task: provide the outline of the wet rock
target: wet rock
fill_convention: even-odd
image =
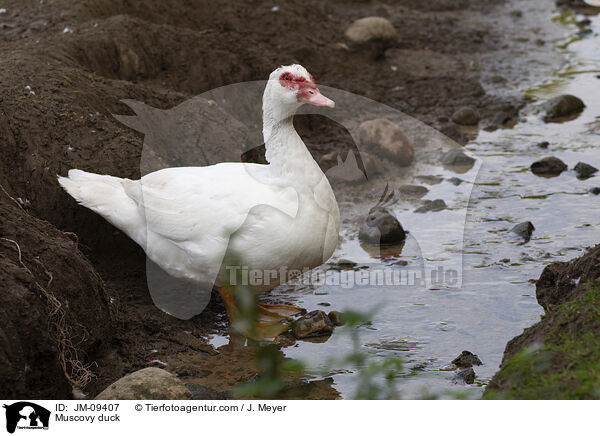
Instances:
[[[537,143],[536,146],[543,149],[547,149],[549,146],[549,142],[547,141],[544,141]]]
[[[355,21],[346,29],[345,35],[352,49],[365,52],[371,57],[375,59],[382,57],[387,49],[393,46],[399,37],[396,30],[388,19],[381,17],[367,17]]]
[[[545,113],[543,120],[546,122],[551,122],[559,120],[562,118],[574,116],[583,111],[585,105],[581,99],[572,95],[564,94],[566,95],[561,95],[549,100],[541,106]]]
[[[590,25],[591,25],[591,21],[589,18],[585,18],[575,23],[579,27],[586,27]]]
[[[402,185],[398,190],[400,194],[407,197],[411,197],[418,198],[422,197],[428,193],[429,189],[423,186],[417,185]]]
[[[448,166],[471,166],[475,163],[475,159],[465,154],[461,148],[455,148],[443,154],[441,160],[442,164]]]
[[[579,179],[586,179],[590,177],[595,174],[598,170],[598,169],[588,164],[581,162],[579,162],[574,168],[577,173]]]
[[[457,124],[470,126],[478,124],[480,119],[479,113],[474,109],[470,107],[460,107],[452,116],[452,121]]]
[[[329,319],[330,319],[334,326],[339,326],[343,325],[343,315],[341,312],[337,311],[330,311],[328,315]]]
[[[440,199],[434,200],[425,200],[422,206],[415,210],[415,213],[419,213],[436,212],[441,211],[448,208],[444,201]]]
[[[284,333],[279,335],[274,338],[272,343],[280,347],[287,347],[292,346],[296,344],[296,340],[294,336],[288,333]]]
[[[454,184],[452,185],[458,186],[464,182],[462,179],[455,177],[453,177],[447,180],[448,182]]]
[[[174,375],[162,369],[150,367],[129,374],[110,385],[95,398],[97,400],[188,400],[193,399],[192,394],[180,380]]]
[[[335,264],[342,268],[351,269],[355,268],[357,265],[357,263],[350,260],[345,259],[341,259]]]
[[[402,243],[406,238],[406,233],[398,220],[384,207],[374,207],[369,213],[359,232],[359,240],[364,243],[372,245],[394,245]]]
[[[215,390],[209,387],[204,386],[194,383],[189,382],[184,385],[191,393],[194,400],[225,400],[232,399],[228,393]]]
[[[516,18],[521,18],[523,16],[523,12],[520,10],[514,10],[510,12],[510,15]]]
[[[296,321],[292,327],[293,334],[299,339],[331,335],[333,331],[334,326],[331,320],[323,311],[316,310],[306,314]]]
[[[460,370],[459,370],[455,373],[454,380],[458,382],[463,382],[467,384],[473,384],[475,380],[476,375],[475,372],[472,367],[471,367]]]
[[[469,351],[465,350],[457,357],[451,363],[461,368],[466,368],[471,367],[476,364],[477,366],[482,365],[482,363],[478,356]]]
[[[431,175],[419,175],[415,177],[430,185],[435,185],[440,183],[443,181],[443,177]]]
[[[589,192],[594,195],[600,195],[600,187],[595,187],[591,188]]]
[[[525,222],[523,222],[514,226],[511,230],[512,233],[514,233],[528,241],[530,240],[532,234],[535,229],[534,225],[529,221]]]
[[[359,142],[363,147],[372,148],[397,164],[401,166],[409,166],[413,162],[414,156],[414,148],[411,142],[401,129],[397,125],[386,119],[380,118],[367,121],[362,123],[359,128]]]
[[[566,164],[561,160],[555,157],[551,156],[542,159],[533,163],[530,168],[532,172],[537,175],[551,175],[556,176],[560,174],[568,168]]]

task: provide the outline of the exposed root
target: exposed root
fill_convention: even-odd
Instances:
[[[0,238],[2,240],[11,243],[16,248],[18,255],[18,261],[21,267],[25,269],[32,277],[34,284],[47,300],[49,307],[49,311],[48,320],[50,331],[54,334],[58,349],[59,361],[64,374],[68,381],[75,387],[82,388],[86,386],[93,376],[90,365],[83,364],[79,358],[78,351],[72,340],[72,328],[66,324],[66,313],[62,303],[52,294],[46,289],[53,283],[53,275],[44,266],[41,261],[34,259],[41,267],[49,279],[45,287],[40,285],[32,271],[23,263],[21,248],[17,242],[11,239],[5,238]]]
[[[5,188],[0,184],[0,189],[16,204],[19,208],[23,210],[23,208],[19,202],[7,192]]]

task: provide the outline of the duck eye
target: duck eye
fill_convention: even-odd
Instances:
[[[289,76],[286,75],[284,78],[284,80],[289,81],[289,79],[290,81]]]

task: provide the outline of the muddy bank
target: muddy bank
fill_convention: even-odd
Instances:
[[[536,294],[539,304],[543,306],[545,313],[541,321],[523,332],[507,344],[500,371],[494,376],[486,390],[484,398],[539,399],[600,399],[599,361],[600,357],[600,246],[596,246],[585,255],[570,262],[559,262],[551,264],[545,268],[536,284]]]
[[[73,168],[131,178],[138,178],[143,137],[115,120],[111,114],[132,114],[121,99],[135,99],[158,108],[169,108],[213,87],[243,81],[264,79],[279,64],[297,62],[304,64],[320,83],[370,97],[416,117],[462,142],[466,134],[451,119],[457,109],[467,105],[480,113],[480,126],[497,127],[514,119],[523,99],[491,92],[506,82],[504,65],[495,58],[509,42],[525,50],[537,48],[534,36],[514,42],[503,24],[519,27],[516,17],[496,1],[432,1],[424,11],[419,1],[404,0],[392,6],[373,2],[287,2],[279,7],[251,2],[146,2],[138,7],[115,0],[43,3],[14,1],[4,2],[8,13],[0,15],[0,74],[3,93],[0,102],[0,182],[7,192],[2,192],[2,275],[3,291],[2,331],[3,348],[0,396],[7,397],[70,398],[70,384],[77,380],[87,394],[94,395],[122,375],[149,365],[165,366],[187,379],[225,392],[257,372],[251,354],[244,351],[234,357],[207,344],[206,335],[227,330],[224,308],[217,297],[203,314],[189,321],[179,321],[156,309],[147,293],[144,253],[124,235],[86,209],[77,206],[57,185],[55,176]],[[370,61],[348,49],[343,31],[355,19],[372,15],[386,16],[398,32],[398,41],[381,60]],[[307,118],[299,121],[299,129],[317,158],[334,148],[348,146],[349,137],[341,127],[321,119]],[[64,310],[64,322],[53,328],[56,306]],[[81,366],[89,372],[84,379],[77,379]],[[72,357],[65,360],[64,341]]]

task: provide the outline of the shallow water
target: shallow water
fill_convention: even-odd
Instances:
[[[342,228],[347,236],[323,271],[343,258],[355,262],[354,270],[368,271],[383,267],[394,270],[421,270],[423,262],[422,253],[427,253],[427,262],[462,263],[462,286],[456,287],[434,283],[427,286],[349,286],[325,284],[320,286],[284,285],[270,293],[274,298],[285,299],[309,310],[364,310],[378,308],[371,323],[359,329],[362,349],[374,359],[391,356],[403,358],[406,368],[396,384],[403,398],[421,398],[428,395],[451,396],[462,390],[476,398],[497,370],[507,341],[538,320],[543,311],[535,299],[535,285],[529,281],[537,278],[547,263],[572,259],[600,240],[600,197],[587,193],[591,187],[600,186],[600,175],[579,181],[572,169],[578,161],[600,167],[600,72],[600,17],[590,17],[592,33],[558,43],[568,62],[560,70],[548,73],[549,79],[534,89],[521,91],[541,101],[566,92],[580,97],[587,107],[577,119],[562,123],[544,124],[533,103],[525,110],[522,118],[512,129],[481,133],[465,149],[482,159],[482,165],[462,174],[440,168],[432,168],[429,175],[441,176],[444,180],[431,185],[415,180],[431,189],[424,199],[444,199],[450,210],[421,214],[413,213],[414,208],[402,203],[391,208],[404,227],[411,232],[400,256],[382,259],[367,252],[351,234],[357,233],[356,228]],[[352,351],[351,337],[342,329],[336,329],[331,338],[322,343],[299,341],[295,346],[284,349],[286,356],[303,360],[314,377],[332,376],[343,397],[352,398],[357,382],[356,369],[327,364],[331,358],[346,355]],[[454,372],[441,370],[463,350],[469,350],[478,355],[485,365],[474,368],[478,377],[472,386],[453,382]],[[552,154],[568,164],[570,170],[555,178],[539,178],[529,171],[531,162]],[[525,243],[509,231],[513,226],[524,221],[532,221],[536,228],[531,241]],[[469,204],[464,235],[454,227],[463,225],[453,215]],[[559,21],[574,34],[579,30],[573,23],[582,17],[562,17]],[[433,253],[423,245],[434,241],[443,250]],[[457,186],[447,181],[453,176],[467,181]],[[550,142],[548,150],[536,145],[543,141]],[[225,338],[215,337],[212,342],[219,346]],[[400,260],[408,262],[406,266],[394,264]]]

